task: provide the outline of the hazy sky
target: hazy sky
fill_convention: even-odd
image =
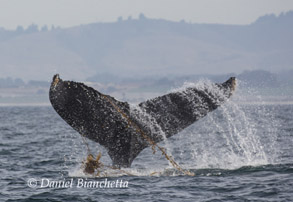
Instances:
[[[147,18],[161,18],[176,21],[184,19],[186,22],[209,23],[242,24],[248,24],[254,21],[260,16],[269,13],[279,14],[293,9],[293,0],[0,0],[0,26],[9,29],[15,29],[17,25],[21,25],[25,27],[33,23],[37,24],[41,26],[45,24],[51,26],[52,24],[63,27],[67,27],[95,22],[107,22],[116,21],[120,15],[125,19],[129,16],[137,18],[140,13],[144,13]]]

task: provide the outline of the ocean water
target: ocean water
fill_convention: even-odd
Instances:
[[[131,168],[121,171],[105,170],[104,177],[95,177],[83,173],[82,162],[86,158],[88,150],[82,137],[63,121],[51,107],[0,107],[0,201],[293,201],[293,105],[266,105],[265,103],[256,105],[241,105],[234,101],[230,101],[218,109],[197,122],[181,133],[160,144],[184,168],[194,172],[196,176],[187,176],[173,168],[158,150],[154,155],[150,148],[145,149],[135,160]],[[101,161],[105,164],[110,165],[111,161],[102,147],[96,143],[86,140],[91,152],[95,155],[102,153]],[[93,188],[93,183],[101,183]]]

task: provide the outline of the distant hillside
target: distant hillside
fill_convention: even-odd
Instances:
[[[142,15],[138,20],[129,19],[110,23],[99,23],[84,25],[66,29],[53,29],[49,31],[44,27],[41,32],[34,24],[26,30],[20,27],[15,31],[0,30],[0,63],[1,77],[18,77],[27,80],[51,80],[54,73],[60,73],[63,78],[83,80],[89,77],[108,74],[121,77],[125,77],[164,76],[196,74],[223,74],[233,72],[238,74],[247,69],[252,70],[261,69],[274,72],[282,70],[293,69],[293,11],[277,16],[269,15],[259,18],[256,22],[249,25],[192,24],[181,22],[173,22],[162,20],[148,19]]]

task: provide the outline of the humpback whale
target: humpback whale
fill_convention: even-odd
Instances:
[[[53,78],[49,92],[49,98],[52,105],[56,112],[74,129],[83,136],[105,147],[115,167],[130,167],[133,161],[139,154],[142,150],[151,145],[150,142],[157,143],[178,133],[221,105],[230,97],[235,89],[236,83],[235,77],[232,77],[225,82],[220,84],[212,84],[212,86],[190,87],[145,101],[140,103],[134,107],[127,103],[119,101],[109,95],[104,94],[82,83],[71,81],[63,81],[57,73]]]

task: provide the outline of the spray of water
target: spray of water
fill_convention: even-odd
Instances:
[[[174,157],[179,164],[189,169],[213,168],[230,169],[235,169],[244,166],[251,166],[264,165],[273,163],[276,159],[275,153],[276,149],[275,145],[276,135],[276,123],[272,114],[267,110],[263,104],[259,105],[253,105],[239,104],[239,100],[245,100],[245,96],[242,93],[245,86],[239,85],[237,90],[233,97],[220,107],[178,134],[169,139],[167,139],[164,133],[153,117],[137,106],[131,105],[131,113],[132,117],[136,117],[142,124],[149,127],[153,134],[164,136],[164,141],[159,144],[166,148],[169,155]],[[159,154],[153,155],[151,149],[147,147],[137,158],[133,163],[132,168],[125,169],[135,175],[150,175],[156,173],[160,173],[167,168],[171,168],[170,164]],[[195,83],[186,83],[181,87],[170,91],[183,91],[191,87],[195,87],[200,90],[208,88],[211,95],[219,95],[218,89],[212,82],[205,80]],[[83,175],[80,168],[70,172],[72,176]],[[79,142],[72,145],[78,145],[75,149],[80,151],[80,139]],[[106,154],[100,146],[97,150],[102,151],[103,155]],[[112,162],[106,155],[105,162]],[[80,162],[80,157],[75,159]],[[175,175],[172,171],[169,175]],[[181,96],[186,96],[183,92]]]
[[[186,164],[187,167],[199,169],[200,168],[211,168],[234,169],[244,166],[253,166],[270,164],[275,162],[276,158],[276,142],[277,124],[276,120],[271,112],[267,110],[264,102],[257,105],[251,105],[243,104],[243,100],[246,99],[242,93],[245,86],[241,85],[241,81],[238,81],[240,84],[237,91],[230,100],[213,112],[209,113],[208,115],[191,126],[174,138],[173,142],[181,141],[181,147],[171,144],[173,148],[169,148],[180,154],[176,156],[179,162]],[[200,81],[198,85],[210,85],[209,82]],[[242,100],[242,104],[239,104],[238,100]]]

